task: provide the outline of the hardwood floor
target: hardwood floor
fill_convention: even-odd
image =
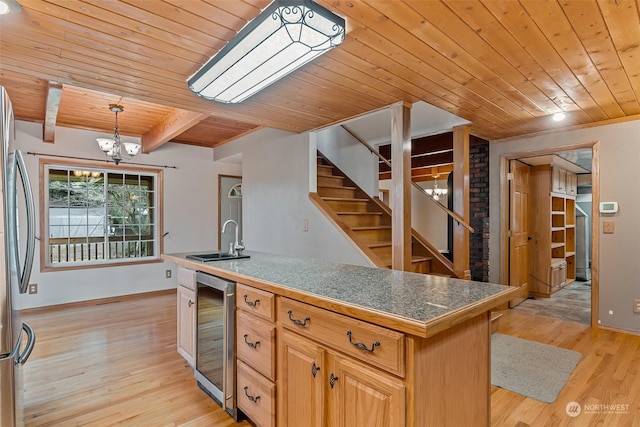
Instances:
[[[593,328],[579,323],[525,313],[508,309],[500,320],[498,332],[581,352],[582,358],[555,402],[550,404],[540,402],[497,387],[492,387],[491,409],[493,426],[606,426],[640,426],[640,337]],[[567,405],[574,401],[580,405],[581,413],[572,419],[567,413]],[[618,405],[614,409],[603,405]]]
[[[144,298],[125,298],[107,303],[34,310],[23,314],[23,320],[33,327],[37,335],[37,343],[31,357],[24,366],[24,397],[26,426],[182,426],[250,426],[246,422],[239,425],[196,385],[193,372],[178,354],[176,348],[176,294],[172,293],[147,294]]]
[[[145,427],[168,426],[250,426],[246,422],[237,424],[197,387],[191,370],[176,351],[176,297],[174,293],[160,293],[138,298],[124,298],[101,304],[87,304],[35,310],[23,314],[25,319],[37,332],[37,345],[24,369],[26,426],[140,426]],[[491,410],[493,426],[567,426],[571,425],[640,426],[640,337],[589,328],[585,325],[516,311],[508,309],[500,320],[499,332],[579,351],[583,357],[555,403],[545,404],[492,386]],[[582,412],[575,419],[566,414],[566,405],[574,401],[581,405]],[[619,414],[609,413],[603,405],[618,405]]]

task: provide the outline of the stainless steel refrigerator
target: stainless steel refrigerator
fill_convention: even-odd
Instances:
[[[27,360],[35,344],[35,335],[32,329],[21,321],[11,297],[13,292],[26,293],[30,277],[35,247],[35,216],[33,195],[21,152],[13,147],[15,140],[14,121],[12,105],[5,88],[0,85],[0,143],[0,189],[2,200],[0,208],[0,427],[19,426],[23,424],[22,397],[23,392],[21,367]],[[18,224],[18,207],[24,205],[26,224]]]

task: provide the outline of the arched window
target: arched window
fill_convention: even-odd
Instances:
[[[228,193],[228,198],[242,198],[242,185],[243,184],[239,183],[230,188],[230,189]]]

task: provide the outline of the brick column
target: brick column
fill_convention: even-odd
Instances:
[[[470,259],[470,267],[472,280],[487,282],[489,278],[489,142],[472,136],[470,151],[470,165],[469,169],[470,191],[469,205],[470,213],[470,225],[474,228],[475,232],[471,234],[469,251]]]

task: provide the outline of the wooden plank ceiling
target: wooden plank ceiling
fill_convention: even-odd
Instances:
[[[472,122],[472,134],[491,140],[537,132],[552,128],[549,115],[562,111],[570,114],[563,126],[583,125],[615,119],[627,120],[640,118],[640,6],[635,0],[542,1],[538,0],[502,1],[318,0],[347,20],[347,38],[342,45],[237,106],[202,100],[189,91],[185,80],[230,40],[236,32],[268,5],[270,0],[19,0],[21,12],[0,17],[0,83],[8,88],[18,119],[45,123],[53,135],[52,125],[112,131],[114,118],[107,105],[115,101],[125,107],[119,118],[122,135],[142,136],[145,151],[150,151],[170,139],[176,142],[213,147],[264,126],[301,133],[401,101],[412,103],[422,100]]]

